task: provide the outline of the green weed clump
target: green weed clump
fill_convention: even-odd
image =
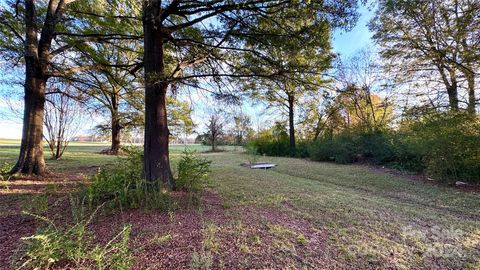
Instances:
[[[8,173],[10,171],[13,166],[13,165],[7,162],[5,162],[0,165],[0,180],[8,180],[11,178],[7,175]]]
[[[13,165],[7,162],[5,162],[0,165],[0,175],[3,175],[8,173],[13,166]]]
[[[141,150],[137,148],[127,148],[123,150],[128,154],[124,157],[120,157],[120,160],[112,166],[104,169],[94,176],[91,184],[87,187],[85,192],[87,197],[92,205],[97,205],[104,202],[108,202],[112,207],[129,208],[133,208],[144,207],[148,209],[165,210],[171,210],[176,207],[176,203],[167,187],[160,186],[157,190],[148,189],[145,181],[142,175],[143,167],[143,154]],[[178,163],[177,170],[176,189],[187,192],[191,199],[204,188],[210,171],[211,162],[196,155],[195,151],[191,151],[185,150]]]
[[[106,202],[118,203],[122,207],[134,208],[140,206],[144,199],[145,199],[143,185],[144,182],[142,177],[143,155],[139,148],[130,147],[123,150],[127,153],[124,157],[120,157],[118,161],[112,166],[103,169],[93,177],[91,184],[85,190],[86,195],[90,202],[94,204],[98,204]]]
[[[199,192],[204,187],[206,182],[208,179],[208,175],[211,171],[210,167],[212,162],[204,158],[199,157],[194,151],[185,150],[177,166],[178,174],[176,181],[177,188],[189,192]]]
[[[80,269],[130,269],[132,261],[132,257],[129,250],[128,243],[131,229],[131,225],[126,225],[112,238],[105,244],[94,244],[94,238],[93,233],[88,226],[92,220],[96,212],[95,210],[88,218],[74,216],[74,223],[67,225],[58,225],[46,217],[24,212],[25,214],[30,215],[45,224],[45,226],[40,227],[35,234],[20,239],[24,242],[20,250],[21,257],[13,263],[14,269],[48,269],[57,268]],[[74,213],[81,213],[78,209],[71,212]]]

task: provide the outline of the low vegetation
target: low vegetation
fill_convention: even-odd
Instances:
[[[281,133],[277,136],[267,134],[251,141],[251,147],[257,149],[258,153],[274,156],[287,156],[308,157],[316,161],[325,161],[343,164],[360,162],[386,166],[402,170],[426,174],[439,181],[450,182],[458,180],[475,183],[480,181],[480,121],[477,117],[461,114],[432,114],[416,120],[403,121],[398,129],[369,129],[359,126],[321,137],[314,141],[301,143],[293,152],[288,146],[288,137]]]
[[[398,269],[429,268],[475,269],[480,266],[479,258],[480,236],[478,229],[480,217],[479,195],[441,186],[410,180],[371,170],[367,167],[308,161],[303,159],[254,155],[257,161],[277,163],[277,168],[269,170],[252,170],[239,164],[249,161],[252,155],[240,152],[196,153],[179,149],[172,151],[177,179],[198,179],[177,187],[183,191],[160,193],[149,201],[136,199],[136,189],[141,186],[137,169],[141,164],[141,152],[132,147],[127,155],[116,161],[107,156],[91,152],[109,164],[93,176],[90,184],[64,196],[62,184],[46,184],[38,195],[23,195],[19,193],[25,180],[8,180],[9,189],[1,188],[3,198],[0,203],[4,207],[18,196],[19,209],[26,212],[22,215],[14,210],[1,214],[10,219],[20,214],[23,221],[15,223],[15,229],[33,225],[37,228],[32,233],[24,232],[18,236],[20,248],[13,260],[14,265],[28,269],[37,267],[106,269],[159,268],[168,265],[178,268],[207,269],[217,268],[274,267],[298,269],[305,268],[361,268],[366,269],[393,268]],[[196,207],[185,207],[185,195],[192,193],[197,195]],[[60,205],[69,205],[65,211],[55,210]],[[196,173],[187,177],[184,168]],[[211,170],[208,183],[205,174]],[[172,252],[177,255],[168,259]],[[9,237],[18,235],[12,232]],[[72,218],[65,218],[71,213]]]

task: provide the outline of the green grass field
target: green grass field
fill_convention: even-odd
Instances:
[[[329,244],[336,248],[345,259],[353,262],[356,267],[380,267],[393,266],[400,269],[425,268],[434,267],[434,262],[440,262],[441,266],[457,269],[468,267],[478,269],[480,254],[480,194],[463,192],[450,188],[437,186],[408,180],[385,174],[373,172],[364,167],[313,162],[298,159],[266,157],[262,159],[278,164],[277,168],[270,170],[251,170],[237,165],[247,159],[243,154],[209,154],[215,167],[212,177],[213,189],[218,192],[232,204],[263,205],[274,207],[307,220],[317,228],[327,230],[329,237]]]
[[[222,197],[222,204],[225,209],[245,209],[249,207],[268,208],[305,221],[316,230],[323,232],[327,235],[326,249],[335,251],[334,254],[353,268],[394,269],[444,268],[457,269],[480,269],[480,194],[463,192],[449,187],[437,186],[379,172],[360,166],[312,162],[305,160],[289,158],[261,157],[260,161],[275,162],[279,166],[270,170],[252,170],[239,165],[248,160],[248,156],[238,151],[201,154],[213,161],[209,190]],[[47,161],[49,168],[53,171],[63,171],[74,170],[83,167],[104,165],[114,161],[115,157],[97,154],[106,144],[73,143],[63,159],[59,161]],[[13,162],[16,158],[18,145],[13,144],[7,145],[4,141],[0,149],[0,162]],[[172,146],[172,159],[175,161],[185,146]],[[199,145],[190,148],[200,151],[208,149]],[[217,231],[221,231],[223,225],[218,225]],[[291,232],[296,228],[289,228]]]
[[[109,148],[109,143],[95,142],[71,142],[62,158],[59,160],[53,160],[49,159],[50,153],[47,146],[44,147],[44,153],[47,167],[54,172],[58,172],[72,170],[76,170],[88,167],[97,166],[102,166],[111,163],[116,160],[116,156],[111,156],[100,154],[101,151]],[[18,156],[20,140],[0,139],[0,164],[6,163],[13,164]],[[205,152],[210,150],[209,146],[197,144],[192,145],[171,145],[170,152],[173,156],[181,154],[185,149],[194,150],[198,152]],[[227,151],[240,150],[242,147],[226,146],[220,146],[218,150]]]

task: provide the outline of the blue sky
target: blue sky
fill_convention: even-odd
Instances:
[[[368,46],[374,46],[372,40],[372,33],[368,29],[367,25],[369,21],[370,21],[374,14],[374,10],[368,10],[366,7],[362,6],[360,10],[361,16],[358,21],[356,25],[352,30],[348,32],[342,31],[338,31],[334,33],[333,38],[333,46],[335,51],[340,54],[342,58],[345,57],[349,57],[357,51]]]
[[[372,34],[368,30],[366,25],[373,15],[373,11],[368,10],[365,6],[360,8],[361,15],[355,27],[350,32],[340,31],[336,31],[333,36],[333,47],[335,52],[339,53],[341,58],[348,58],[357,51],[368,46],[373,46],[371,39]],[[21,120],[17,117],[12,117],[12,113],[8,113],[10,109],[3,99],[0,99],[0,138],[21,138]],[[247,105],[248,114],[252,114],[253,122],[256,122],[255,118],[258,118],[258,112],[256,112],[257,108],[253,108]],[[203,118],[205,112],[197,111],[194,116],[194,120]],[[0,91],[9,91],[9,89],[4,86],[0,86]]]

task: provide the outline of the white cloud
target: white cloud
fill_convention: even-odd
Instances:
[[[4,121],[0,121],[0,138],[5,139],[21,139],[22,133],[22,124],[16,122],[5,120]]]

